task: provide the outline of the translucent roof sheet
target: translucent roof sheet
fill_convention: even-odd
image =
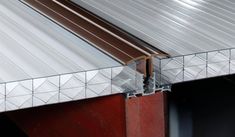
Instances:
[[[0,111],[7,111],[56,103],[82,99],[126,92],[143,91],[143,75],[137,72],[135,62],[129,66],[123,66],[111,58],[101,52],[88,43],[77,37],[68,31],[59,26],[48,19],[17,0],[1,0],[0,3]]]
[[[235,74],[235,5],[235,1],[231,0],[101,0],[71,0],[74,2],[102,17],[110,22],[134,35],[170,55],[169,57],[159,56],[153,58],[155,77],[156,83],[158,87],[168,88],[171,84],[188,81],[213,77],[232,74]]]
[[[96,49],[92,46],[56,24],[46,18],[17,0],[0,1],[0,65],[0,83],[3,82],[32,78],[61,74],[107,67],[115,66],[119,66],[120,64]]]
[[[74,2],[82,6],[104,18],[110,22],[144,40],[157,48],[162,50],[172,56],[185,55],[189,54],[235,47],[235,2],[231,0],[71,0]]]

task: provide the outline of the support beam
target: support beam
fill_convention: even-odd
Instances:
[[[130,99],[126,101],[126,115],[127,137],[165,137],[166,135],[166,128],[167,130],[166,123],[166,112],[165,114],[166,108],[166,97],[165,92],[159,92],[153,95],[134,98]]]
[[[67,103],[53,105],[23,110],[12,112],[6,113],[28,136],[33,137],[80,137],[165,137],[165,115],[164,111],[165,99],[164,93],[159,93],[149,96],[140,97],[129,99],[125,99],[124,95],[119,95],[109,96],[98,98],[86,100]]]

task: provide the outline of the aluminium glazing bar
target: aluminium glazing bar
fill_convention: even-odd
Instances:
[[[159,50],[154,49],[149,46],[143,46],[145,43],[123,31],[109,23],[101,19],[95,15],[82,8],[78,5],[70,1],[64,0],[51,0],[47,1],[43,0],[21,0],[25,3],[33,7],[54,21],[66,28],[80,37],[89,41],[93,43],[94,46],[119,61],[123,64],[128,64],[136,60],[140,62],[138,66],[138,71],[139,71],[146,75],[146,66],[146,62],[150,62],[149,65],[152,65],[151,61],[147,61],[154,55],[161,54]],[[147,72],[150,72],[152,76],[152,69]],[[152,66],[147,68],[153,68]]]

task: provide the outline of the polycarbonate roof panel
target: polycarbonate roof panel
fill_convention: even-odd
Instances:
[[[0,3],[0,112],[44,105],[82,99],[114,94],[138,91],[143,92],[143,75],[136,71],[136,64],[134,62],[128,66],[123,66],[111,58],[101,52],[88,43],[77,37],[71,33],[17,0],[1,0]]]
[[[74,2],[95,13],[121,28],[129,32],[159,49],[167,53],[172,56],[184,55],[215,50],[231,48],[235,48],[235,2],[231,0],[71,0]]]
[[[120,64],[96,49],[91,45],[49,20],[35,11],[23,4],[17,0],[4,0],[0,2],[0,55],[1,59],[0,72],[0,82],[12,81],[31,78],[41,77],[60,74],[94,69],[115,66],[119,66]]]

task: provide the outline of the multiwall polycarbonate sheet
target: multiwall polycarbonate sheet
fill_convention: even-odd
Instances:
[[[44,105],[84,99],[102,96],[115,94],[120,93],[124,93],[137,94],[143,92],[143,75],[134,70],[130,67],[126,66],[118,66],[120,67],[115,67],[99,69],[87,71],[83,71],[66,74],[62,74],[58,75],[39,78],[34,78],[26,80],[22,80],[13,82],[8,82],[0,84],[0,111],[8,111],[13,110]]]
[[[235,48],[235,5],[234,1],[224,0],[71,0],[74,2],[89,10],[105,19],[123,29],[143,40],[157,48],[172,56],[184,55],[215,50],[230,48]]]
[[[51,75],[81,71],[115,66],[119,66],[121,64],[99,51],[90,44],[77,37],[74,35],[35,11],[17,0],[0,1],[0,58],[1,56],[0,82],[13,81],[22,79],[26,79]]]
[[[232,74],[235,74],[235,48],[230,48],[232,49],[217,50],[208,52],[205,52],[180,56],[169,58],[162,58],[158,57],[153,59],[153,63],[155,68],[156,76],[156,82],[159,87],[162,87],[167,86],[171,84],[177,83],[194,80],[207,78]]]
[[[143,75],[136,71],[136,64],[134,63],[128,66],[123,66],[98,50],[88,43],[77,37],[17,0],[2,0],[0,3],[0,111],[6,111],[19,109],[50,104],[69,101],[95,97],[119,93],[132,93],[136,91],[143,92]]]

